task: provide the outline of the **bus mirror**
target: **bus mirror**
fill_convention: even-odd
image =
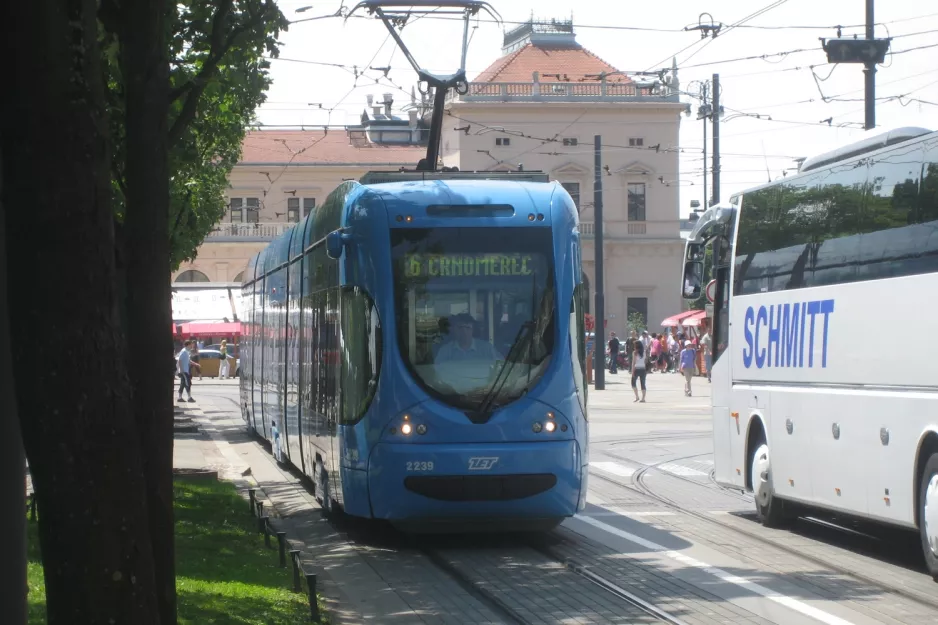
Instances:
[[[682,295],[684,299],[691,300],[697,300],[701,295],[702,290],[703,262],[697,261],[687,260],[684,266],[684,276],[682,282]]]
[[[327,255],[334,260],[338,260],[341,256],[343,251],[344,245],[343,237],[341,232],[337,230],[328,234],[326,238],[326,247]]]
[[[703,261],[705,256],[705,246],[701,243],[688,242],[686,248],[685,261]]]

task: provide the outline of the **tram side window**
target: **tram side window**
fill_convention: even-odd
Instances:
[[[375,395],[378,381],[382,346],[381,327],[377,309],[368,294],[358,287],[343,287],[341,294],[342,298],[341,315],[342,337],[342,403],[340,420],[347,424],[354,424],[363,417]]]
[[[586,382],[586,332],[584,310],[586,287],[582,282],[575,287],[571,303],[570,318],[570,339],[574,379],[579,400],[584,413],[586,414],[588,386]]]
[[[741,295],[847,283],[936,272],[938,267],[938,146],[914,143],[883,152],[862,160],[836,165],[748,194],[743,198],[737,242],[734,294]]]

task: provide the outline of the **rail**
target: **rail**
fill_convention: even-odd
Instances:
[[[222,242],[235,240],[242,241],[255,241],[262,242],[271,241],[297,224],[290,222],[258,222],[252,223],[222,222],[215,225],[211,231],[206,235],[206,242]]]
[[[531,82],[469,82],[466,94],[448,93],[447,102],[459,101],[468,102],[505,101],[610,102],[646,102],[650,101],[671,102],[679,102],[679,94],[664,86],[649,86],[625,82],[598,82],[592,83],[542,82],[536,80]]]

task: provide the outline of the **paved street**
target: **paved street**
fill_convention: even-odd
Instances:
[[[848,531],[833,525],[834,519],[799,520],[791,530],[767,530],[755,522],[750,496],[717,487],[710,478],[712,468],[708,382],[696,377],[693,397],[684,397],[682,377],[670,374],[649,374],[647,402],[634,404],[626,375],[607,376],[607,390],[590,392],[591,476],[587,511],[563,524],[540,545],[464,538],[458,543],[428,539],[418,549],[356,525],[335,527],[321,520],[313,501],[294,475],[277,466],[267,452],[243,433],[237,402],[237,381],[203,381],[194,385],[193,419],[202,426],[202,434],[177,436],[177,465],[217,467],[226,475],[240,476],[247,468],[311,560],[321,566],[332,604],[343,608],[336,622],[425,623],[636,623],[641,622],[802,624],[938,623],[938,588],[923,571],[914,534],[855,526]],[[656,616],[622,597],[634,597],[661,612]],[[586,570],[606,586],[590,582],[577,570]],[[510,614],[492,608],[493,603],[510,607]]]

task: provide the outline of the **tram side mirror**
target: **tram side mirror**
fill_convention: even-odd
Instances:
[[[341,258],[344,246],[344,240],[341,232],[337,230],[328,234],[326,238],[326,247],[327,255],[332,259],[337,260]]]
[[[687,260],[684,266],[684,274],[682,282],[682,295],[684,299],[691,300],[696,300],[701,296],[702,288],[703,264],[701,261]]]

